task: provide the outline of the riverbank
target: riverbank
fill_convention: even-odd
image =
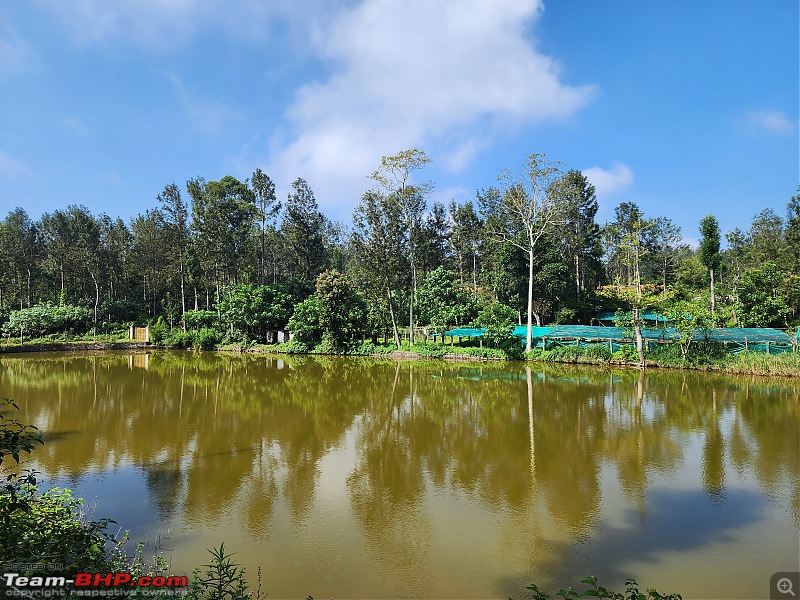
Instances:
[[[508,356],[503,350],[474,347],[452,347],[439,344],[419,344],[399,350],[388,346],[378,346],[367,343],[343,353],[310,351],[300,352],[289,344],[243,346],[238,344],[217,346],[213,351],[231,353],[292,355],[334,355],[365,356],[400,361],[439,359],[449,362],[487,362],[520,361],[537,363],[584,364],[590,365],[639,368],[635,356],[627,349],[612,353],[600,345],[581,348],[574,346],[562,346],[547,350],[536,349],[524,356]],[[715,347],[696,346],[684,359],[677,347],[660,348],[654,352],[646,352],[647,368],[702,371],[742,375],[754,375],[788,377],[800,377],[800,353],[792,352],[771,355],[757,352],[744,352],[728,354]],[[0,354],[119,350],[149,350],[165,348],[144,342],[131,340],[83,341],[35,342],[24,344],[0,345]]]
[[[39,352],[97,351],[108,350],[153,349],[152,345],[145,342],[129,340],[121,341],[78,341],[56,342],[34,342],[22,345],[16,344],[6,344],[0,345],[0,354],[9,354]]]

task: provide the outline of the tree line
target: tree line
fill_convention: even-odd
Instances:
[[[530,156],[520,169],[505,171],[472,199],[444,204],[430,200],[433,183],[422,176],[429,159],[422,150],[412,149],[382,158],[348,223],[334,222],[321,212],[313,191],[303,178],[295,179],[286,198],[278,199],[272,179],[259,169],[243,182],[229,175],[212,182],[200,177],[188,180],[184,189],[171,182],[155,197],[154,206],[127,222],[105,214],[94,215],[86,206],[70,205],[32,220],[22,207],[10,211],[0,223],[0,320],[7,328],[20,311],[42,306],[83,308],[85,325],[96,329],[129,322],[155,322],[159,317],[171,327],[213,326],[231,340],[265,340],[271,330],[286,328],[294,314],[294,327],[309,330],[310,338],[390,335],[399,346],[401,328],[407,328],[412,344],[417,326],[434,331],[474,322],[483,311],[512,315],[518,324],[587,323],[601,310],[644,309],[653,298],[691,306],[708,306],[716,326],[791,327],[800,324],[800,192],[788,201],[785,218],[766,208],[754,216],[748,230],[721,232],[716,218],[710,214],[699,223],[700,245],[696,250],[685,243],[682,230],[667,216],[646,215],[633,201],[618,205],[610,222],[598,223],[596,190],[584,174],[538,153]]]

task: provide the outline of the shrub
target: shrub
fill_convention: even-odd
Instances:
[[[441,358],[447,351],[443,345],[431,343],[418,343],[411,346],[411,351],[416,352],[420,357],[431,358]]]
[[[55,574],[74,574],[75,570],[103,570],[106,564],[106,543],[114,537],[106,531],[109,524],[114,522],[107,519],[93,521],[85,519],[82,509],[83,500],[73,497],[70,490],[54,488],[42,494],[33,486],[25,486],[23,490],[28,496],[28,505],[25,511],[10,505],[11,497],[8,493],[0,495],[0,512],[8,521],[3,524],[0,539],[0,553],[11,563],[60,563],[64,572]]]
[[[74,305],[55,305],[47,303],[20,310],[11,311],[8,318],[8,322],[4,324],[3,329],[4,333],[10,336],[19,335],[21,330],[28,337],[36,337],[53,333],[83,333],[87,331],[92,321],[93,313],[87,308]]]
[[[611,360],[612,352],[606,344],[591,344],[584,347],[582,350],[585,357],[602,362],[607,362]]]
[[[219,333],[213,328],[204,327],[196,334],[193,346],[202,350],[213,350],[221,341]]]
[[[620,349],[614,352],[611,357],[611,361],[622,362],[637,362],[638,364],[639,359],[635,344],[622,344]]]
[[[388,354],[394,351],[397,348],[394,346],[377,344],[367,341],[353,348],[352,354],[368,355],[377,354]]]
[[[624,595],[621,593],[612,591],[598,585],[598,581],[597,577],[587,577],[580,582],[592,586],[591,588],[581,593],[576,591],[571,587],[566,590],[561,590],[555,595],[565,598],[609,598],[612,600],[624,600],[628,599],[643,600],[653,599],[654,600],[682,600],[681,594],[674,594],[662,595],[654,589],[647,588],[644,593],[640,592],[638,583],[633,579],[626,579],[626,591]],[[535,583],[525,588],[532,591],[534,600],[549,600],[550,596],[539,589]]]
[[[577,363],[583,354],[582,349],[576,345],[570,346],[557,346],[551,350],[547,350],[542,353],[541,360],[548,362],[556,362]]]
[[[337,350],[331,342],[327,339],[324,339],[316,345],[310,353],[317,354],[336,354]]]
[[[294,338],[285,344],[285,351],[290,354],[306,354],[310,352],[311,348],[305,343],[297,338]]]

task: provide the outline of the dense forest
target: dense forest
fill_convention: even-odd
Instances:
[[[754,215],[748,230],[721,231],[714,215],[703,218],[696,231],[683,232],[668,216],[644,214],[634,202],[620,203],[611,222],[598,223],[595,189],[582,173],[536,153],[517,171],[507,171],[468,201],[446,205],[429,201],[434,184],[423,179],[427,155],[414,149],[381,159],[348,223],[334,222],[321,213],[310,184],[298,177],[286,199],[277,199],[273,180],[259,169],[243,182],[229,175],[218,180],[190,179],[184,188],[170,182],[155,197],[154,206],[127,223],[119,217],[93,213],[84,206],[70,205],[32,220],[23,207],[10,211],[0,223],[0,321],[7,335],[19,334],[20,320],[41,317],[28,336],[49,333],[45,314],[61,313],[61,321],[102,332],[130,323],[162,323],[174,328],[211,327],[231,341],[268,341],[268,331],[288,328],[321,332],[337,344],[353,337],[387,335],[399,341],[397,330],[411,325],[431,331],[472,323],[498,311],[519,323],[588,323],[598,312],[628,308],[707,307],[716,326],[793,328],[800,323],[800,193],[788,200],[785,217],[768,208]],[[695,250],[682,241],[700,233],[700,245]]]

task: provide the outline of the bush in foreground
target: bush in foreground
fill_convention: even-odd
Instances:
[[[640,592],[638,583],[633,579],[626,579],[626,594],[612,591],[598,585],[598,578],[592,576],[584,579],[580,582],[592,586],[592,587],[581,593],[571,587],[566,590],[562,589],[558,591],[556,595],[565,599],[572,598],[609,598],[613,600],[682,600],[682,596],[678,594],[672,594],[662,595],[654,589],[647,588],[644,592]],[[542,592],[535,583],[525,588],[532,591],[534,600],[549,600],[550,596],[546,592]]]

